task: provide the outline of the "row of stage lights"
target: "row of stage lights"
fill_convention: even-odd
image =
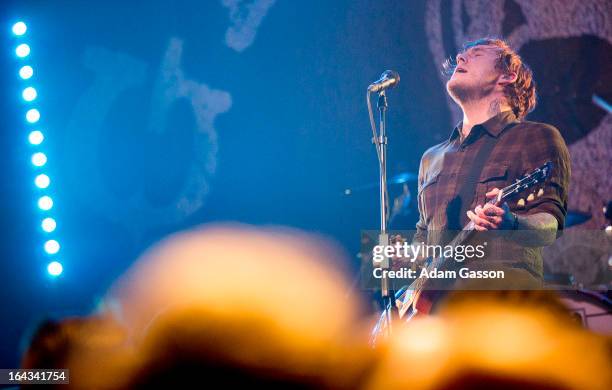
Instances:
[[[33,107],[38,96],[37,90],[31,85],[26,85],[21,92],[21,96],[28,108],[25,115],[29,130],[28,140],[33,149],[31,157],[31,162],[35,170],[34,184],[40,194],[37,204],[42,213],[40,225],[46,237],[43,247],[49,258],[46,271],[52,276],[59,276],[63,271],[63,266],[56,258],[60,249],[60,243],[53,238],[58,222],[52,217],[53,199],[48,195],[51,179],[44,171],[47,164],[47,155],[41,150],[45,136],[42,131],[37,128],[41,115],[38,109]],[[18,43],[15,49],[15,53],[20,62],[18,74],[25,84],[30,84],[34,75],[34,70],[31,65],[27,64],[30,54],[30,46],[23,41],[28,27],[24,22],[20,21],[13,25],[12,32],[17,37]]]

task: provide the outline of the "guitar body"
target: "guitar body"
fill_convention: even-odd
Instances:
[[[421,292],[418,297],[414,305],[417,315],[429,315],[432,311],[434,305],[445,295],[442,291],[436,290],[427,290]]]
[[[446,295],[446,291],[438,290],[418,290],[416,291],[409,286],[402,294],[397,296],[396,300],[399,311],[400,318],[406,317],[405,320],[408,321],[415,317],[425,316],[431,314],[435,304]]]

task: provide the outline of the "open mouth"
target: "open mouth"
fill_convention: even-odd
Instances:
[[[463,68],[457,67],[456,69],[456,73],[467,73],[467,71]]]

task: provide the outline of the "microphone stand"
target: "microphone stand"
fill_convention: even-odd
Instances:
[[[387,150],[388,140],[386,134],[386,113],[388,106],[385,90],[384,89],[379,92],[377,105],[379,112],[379,135],[373,140],[378,150],[379,163],[380,207],[380,224],[379,245],[384,246],[389,245],[388,223],[387,219],[389,206],[389,202],[387,186],[387,174],[386,170]],[[386,325],[385,330],[388,337],[392,331],[393,309],[396,305],[395,300],[395,294],[390,285],[390,281],[385,272],[383,271],[381,281],[381,296],[383,301],[384,313],[386,320]],[[386,257],[377,265],[383,270],[390,270],[390,259]]]

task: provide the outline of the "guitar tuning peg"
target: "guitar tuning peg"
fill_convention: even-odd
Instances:
[[[532,193],[528,195],[527,200],[529,202],[533,201],[535,198],[534,194]]]
[[[543,187],[542,189],[541,187],[537,193],[538,198],[539,197],[543,195],[544,193]]]
[[[519,207],[524,207],[525,205],[525,200],[526,199],[522,198],[518,200],[517,205]]]

